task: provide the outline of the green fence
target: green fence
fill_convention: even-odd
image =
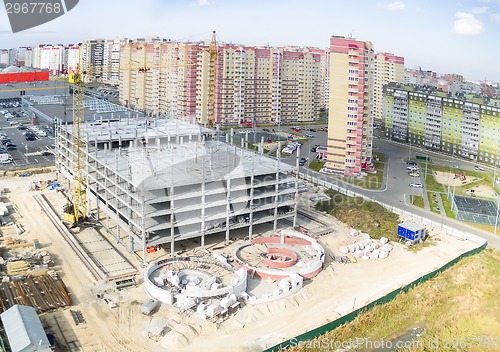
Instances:
[[[356,310],[339,318],[324,325],[290,339],[265,350],[264,352],[271,352],[286,348],[290,346],[293,339],[294,344],[303,341],[308,341],[318,337],[340,326],[353,320],[361,313],[372,308],[377,305],[387,303],[394,299],[400,292],[406,292],[415,286],[432,278],[441,272],[445,271],[465,257],[479,253],[487,247],[487,242],[477,248],[462,254],[458,257],[442,266],[442,267],[419,278],[405,286],[397,289],[363,307]]]

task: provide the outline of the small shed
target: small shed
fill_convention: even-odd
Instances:
[[[20,305],[14,305],[0,315],[12,352],[43,351],[51,351],[50,344],[47,337],[40,320],[34,308],[32,307]]]
[[[398,224],[398,237],[402,238],[402,239],[411,241],[413,243],[421,241],[425,239],[426,235],[426,230],[424,226],[408,221]]]

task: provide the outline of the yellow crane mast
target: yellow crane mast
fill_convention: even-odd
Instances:
[[[76,224],[86,219],[87,215],[86,183],[84,174],[85,160],[85,147],[83,125],[84,127],[84,90],[83,73],[78,68],[76,72],[69,75],[69,82],[72,88],[72,102],[73,106],[72,125],[73,181],[71,191],[72,196],[71,203],[66,208],[64,214],[64,219],[69,222]]]
[[[216,74],[217,54],[218,56],[217,48],[216,31],[213,31],[212,36],[211,42],[209,48],[209,60],[210,58],[209,67],[208,95],[207,103],[208,101],[207,112],[207,126],[212,127],[215,122],[215,111],[216,89]]]

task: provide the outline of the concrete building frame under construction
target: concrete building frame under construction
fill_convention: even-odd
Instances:
[[[298,188],[296,168],[280,161],[279,154],[277,160],[244,148],[244,139],[239,147],[234,144],[233,134],[212,130],[179,119],[158,119],[152,120],[125,118],[111,122],[88,122],[84,124],[85,174],[87,185],[88,213],[100,221],[110,234],[130,251],[143,251],[143,261],[146,262],[146,248],[170,243],[171,254],[175,252],[175,242],[196,237],[201,237],[201,246],[205,246],[205,236],[225,232],[225,243],[229,243],[230,230],[248,227],[248,237],[252,238],[254,224],[272,223],[275,230],[280,219],[292,219],[296,223]],[[56,129],[56,164],[65,185],[71,186],[74,164],[72,125],[59,123]]]

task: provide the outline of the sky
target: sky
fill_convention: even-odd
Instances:
[[[79,0],[78,5],[64,15],[52,21],[28,30],[13,35],[5,9],[0,9],[0,48],[37,45],[41,43],[52,44],[67,44],[95,38],[111,39],[124,37],[133,39],[148,36],[156,36],[181,41],[210,39],[212,31],[216,31],[218,41],[250,45],[264,45],[281,46],[290,45],[328,48],[331,35],[352,36],[357,39],[372,42],[376,52],[390,52],[405,58],[405,66],[411,68],[418,66],[440,73],[455,73],[464,75],[468,79],[500,82],[500,0],[403,0],[397,1],[369,0],[127,0]]]

